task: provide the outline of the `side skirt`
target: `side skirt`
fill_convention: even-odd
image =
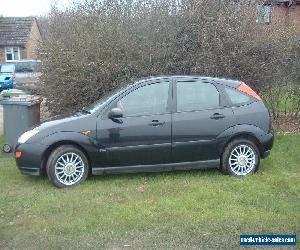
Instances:
[[[214,168],[218,168],[220,165],[220,159],[215,160],[199,161],[190,162],[170,163],[166,164],[146,165],[125,166],[117,167],[92,168],[92,174],[95,175],[111,174],[124,173],[128,173],[149,172],[159,172],[163,171],[184,170],[199,169]]]

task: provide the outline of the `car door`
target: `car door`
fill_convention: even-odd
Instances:
[[[171,102],[172,93],[169,79],[164,79],[157,81],[145,82],[134,87],[124,93],[120,96],[108,107],[107,112],[116,106],[121,109],[123,113],[123,117],[116,119],[109,119],[106,112],[97,123],[97,139],[100,146],[99,155],[102,167],[130,166],[141,165],[161,164],[171,162],[171,114],[169,106]]]
[[[234,119],[232,109],[223,105],[221,90],[217,88],[217,84],[215,85],[211,82],[199,79],[177,79],[174,90],[176,98],[175,103],[175,111],[172,116],[172,157],[174,162],[182,162],[201,161],[219,159],[219,144],[226,140],[221,134],[225,131],[231,129],[234,124]]]

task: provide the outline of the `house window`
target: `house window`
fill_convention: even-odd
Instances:
[[[6,61],[13,61],[20,60],[20,48],[18,47],[6,47],[5,49],[5,53]]]
[[[257,4],[256,9],[257,16],[256,18],[256,22],[261,23],[270,23],[271,21],[271,6],[269,5]]]

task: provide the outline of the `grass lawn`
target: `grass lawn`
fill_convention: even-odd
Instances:
[[[296,233],[300,238],[300,135],[296,136],[281,136],[276,138],[275,145],[270,157],[262,162],[259,172],[246,178],[235,178],[221,174],[218,170],[186,171],[171,173],[115,175],[93,177],[80,186],[69,189],[58,189],[51,185],[46,178],[23,176],[17,171],[13,158],[0,157],[0,248],[32,249],[81,249],[85,248],[94,249],[104,248],[115,249],[219,249],[239,248],[239,234],[283,234]]]

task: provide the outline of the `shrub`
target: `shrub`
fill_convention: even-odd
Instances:
[[[69,110],[79,109],[93,102],[106,92],[131,79],[152,75],[167,74],[196,74],[240,79],[261,90],[276,78],[278,80],[285,76],[291,59],[292,43],[288,52],[278,40],[277,36],[283,29],[255,24],[255,7],[251,2],[243,3],[239,11],[233,1],[175,0],[142,0],[138,1],[128,0],[119,1],[103,0],[86,0],[64,11],[60,11],[54,8],[49,15],[47,27],[48,31],[43,45],[40,51],[41,60],[43,61],[42,74],[43,86],[42,93],[47,99],[47,104],[52,114],[56,114]],[[291,41],[290,37],[279,35],[280,39],[284,41]]]

